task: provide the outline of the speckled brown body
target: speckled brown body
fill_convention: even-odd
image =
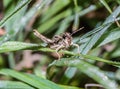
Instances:
[[[78,53],[79,51],[79,45],[75,44],[73,44],[72,39],[72,34],[71,34],[67,32],[66,32],[61,35],[56,35],[52,37],[54,38],[50,39],[48,38],[39,33],[37,30],[34,30],[34,34],[44,42],[48,44],[49,48],[54,49],[55,49],[58,56],[58,59],[60,59],[60,54],[57,52],[61,49],[67,49],[68,48],[72,45],[78,47]]]
[[[54,38],[51,39],[47,38],[35,30],[34,29],[34,34],[43,41],[48,44],[48,46],[52,49],[58,50],[57,51],[61,49],[65,49],[69,48],[72,42],[72,37],[70,33],[66,32],[61,35],[56,35],[52,37]]]
[[[52,39],[53,42],[49,43],[48,43],[50,47],[50,48],[55,49],[59,49],[57,50],[61,49],[65,49],[69,48],[72,42],[72,38],[70,34],[71,33],[66,33],[68,32],[65,33],[61,35],[55,35]]]

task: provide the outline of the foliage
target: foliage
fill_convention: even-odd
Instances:
[[[120,36],[120,26],[119,22],[120,18],[120,1],[118,0],[115,1],[111,0],[97,0],[99,1],[91,0],[86,0],[82,1],[76,0],[17,0],[19,1],[13,0],[1,0],[0,3],[3,4],[3,10],[0,14],[4,13],[4,18],[0,22],[1,31],[0,32],[1,37],[0,38],[0,69],[1,67],[0,74],[2,75],[0,78],[0,88],[4,89],[9,88],[16,89],[14,88],[29,89],[82,89],[88,83],[92,84],[97,83],[106,89],[120,89],[120,78],[118,75],[120,74],[119,70],[120,64],[119,60],[120,54],[119,40]],[[80,28],[80,27],[84,27],[84,29],[77,32],[77,33],[73,38],[73,42],[79,45],[80,49],[79,53],[76,52],[77,48],[71,47],[67,50],[60,50],[59,53],[65,55],[62,55],[60,60],[55,60],[57,55],[55,54],[56,50],[50,49],[45,43],[41,41],[33,35],[33,29],[37,29],[41,33],[47,37],[50,38],[55,35],[59,35],[65,32],[71,32]],[[34,60],[38,57],[37,63],[34,64]],[[27,54],[25,50],[33,50],[28,52]],[[27,64],[22,68],[23,64],[22,63]],[[22,70],[18,70],[21,66]],[[31,67],[27,67],[28,64]],[[4,32],[4,34],[1,33]],[[27,62],[30,61],[30,63]]]

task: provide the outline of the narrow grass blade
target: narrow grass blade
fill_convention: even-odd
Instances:
[[[22,89],[36,89],[24,83],[15,81],[0,81],[0,89],[19,89],[17,88]]]
[[[120,4],[114,11],[105,21],[103,24],[106,24],[112,21],[113,19],[115,22],[117,17],[120,13]]]
[[[26,5],[29,3],[30,3],[31,0],[22,0],[19,4],[19,5],[11,14],[7,16],[2,20],[0,22],[0,27],[2,27],[7,20],[8,20],[18,12]]]
[[[82,88],[71,86],[64,85],[60,85],[60,87],[62,87],[64,89],[85,89],[83,88]]]
[[[83,10],[78,13],[79,17],[83,16],[88,13],[97,9],[98,8],[94,5],[90,5],[89,7]]]
[[[61,21],[60,25],[56,33],[54,34],[60,35],[60,33],[64,33],[67,28],[69,27],[70,23],[73,19],[71,16],[68,16],[68,17]]]
[[[54,15],[61,10],[71,2],[70,0],[62,0],[58,1],[54,1],[52,5],[51,4],[51,8],[50,6],[48,10],[47,8],[47,10],[42,16],[41,24],[42,23],[43,23],[49,19]]]
[[[50,66],[54,65],[59,66],[67,66],[72,67],[70,66],[75,67],[77,68],[88,76],[95,80],[96,81],[100,84],[106,89],[118,89],[117,86],[116,82],[108,78],[103,71],[99,69],[99,68],[92,65],[82,60],[74,59],[71,60],[71,57],[70,59],[66,58],[63,58],[63,59],[56,61],[53,62]]]
[[[45,86],[50,88],[51,89],[64,89],[60,87],[58,86],[60,85],[55,84],[55,83],[50,81],[46,79],[44,79],[40,77],[33,75],[28,75],[28,76],[37,81],[38,81]]]
[[[82,57],[84,57],[86,59],[94,60],[106,63],[120,68],[120,62],[112,61],[100,58],[95,56],[87,55],[82,55]]]
[[[104,36],[104,40],[101,41],[103,42],[99,41],[102,42],[97,44],[98,46],[99,47],[104,45],[115,40],[119,39],[120,37],[119,33],[120,35],[120,28],[117,28],[113,29],[110,31],[106,33],[102,36],[100,40],[103,39]]]
[[[102,30],[92,36],[91,37],[89,41],[85,43],[83,50],[82,48],[81,51],[82,49],[81,53],[83,54],[87,54],[89,51],[95,44],[104,33],[110,26],[111,24],[107,26],[102,29],[100,29]]]
[[[23,27],[26,26],[27,23],[30,19],[31,21],[31,19],[34,15],[38,14],[48,1],[49,0],[41,0],[41,2],[36,3],[25,15],[22,19],[21,21],[21,25],[22,23]]]
[[[35,44],[25,43],[21,42],[9,41],[11,42],[6,42],[1,45],[0,48],[0,53],[7,52],[20,50],[27,49],[31,49],[35,47],[39,47],[39,45]]]
[[[100,28],[99,27],[100,31],[92,35],[89,41],[85,43],[83,48],[81,48],[81,53],[84,54],[88,53],[88,52],[95,44],[105,32],[112,24],[112,23],[109,24],[103,27]],[[116,10],[105,20],[103,24],[107,24],[108,23],[112,20],[116,20],[114,19],[119,15],[120,11],[120,5],[117,9],[116,7]],[[83,38],[87,36],[84,35],[84,36],[80,38]],[[95,29],[93,31],[97,29],[95,27]],[[86,35],[89,34],[88,32]]]
[[[21,9],[16,13],[9,18],[10,19],[5,22],[5,26],[6,34],[4,36],[0,37],[0,45],[4,42],[8,40],[15,38],[14,37],[20,29],[19,30],[20,24],[17,23],[22,19],[22,18],[25,13],[25,12],[27,8],[27,5],[29,4],[24,5],[26,6],[21,7]],[[20,2],[22,1],[18,2],[18,5],[15,7],[18,8],[20,6],[19,3],[22,3]],[[10,10],[11,12],[11,7]]]
[[[48,80],[46,80],[42,78],[32,75],[24,74],[13,70],[7,69],[2,69],[1,71],[0,69],[0,74],[2,74],[10,76],[24,82],[36,88],[41,89],[64,89],[60,87],[56,84]]]
[[[105,0],[99,0],[107,9],[111,14],[112,12],[112,11],[109,6]]]
[[[57,22],[61,19],[70,15],[71,14],[71,10],[69,9],[65,11],[56,16],[51,19],[50,18],[47,22],[46,20],[46,23],[41,24],[38,28],[38,31],[42,33],[45,32],[50,28]]]
[[[109,24],[113,23],[114,22],[116,21],[114,20],[120,20],[120,18],[116,19],[118,18],[116,18],[120,12],[120,6],[117,8],[116,9],[104,22],[101,26],[96,28],[82,36],[80,39],[80,40],[85,38],[101,30],[99,29],[102,28],[108,25]]]
[[[25,11],[23,7],[22,6],[22,10],[21,10],[13,16],[12,15],[12,20],[11,18],[8,22],[7,20],[8,24],[5,24],[6,30],[7,30],[7,34],[1,37],[0,40],[0,44],[2,44],[2,43],[15,37],[18,32],[23,30],[23,28],[27,25],[28,21],[30,21],[33,16],[38,12],[41,10],[41,9],[45,4],[47,0],[43,0],[43,1],[36,4],[31,8],[30,9],[26,14]],[[18,21],[19,23],[20,24],[17,23]]]

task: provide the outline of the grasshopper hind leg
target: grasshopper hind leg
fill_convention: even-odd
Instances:
[[[72,43],[71,44],[71,45],[77,47],[78,51],[78,54],[80,52],[80,48],[78,44]]]
[[[63,46],[62,44],[61,46],[60,46],[55,50],[57,51],[55,51],[58,56],[58,60],[60,60],[61,57],[59,53],[57,52],[64,47]]]

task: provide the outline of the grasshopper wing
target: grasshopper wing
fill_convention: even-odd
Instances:
[[[33,30],[35,36],[36,36],[42,40],[44,42],[50,44],[48,43],[53,43],[53,41],[39,33],[37,30]]]

